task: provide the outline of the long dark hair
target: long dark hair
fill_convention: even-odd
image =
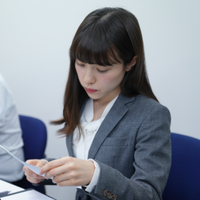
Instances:
[[[130,71],[126,72],[121,83],[121,92],[127,96],[134,96],[141,94],[158,101],[151,88],[146,71],[144,51],[142,35],[138,21],[134,15],[125,9],[119,8],[102,8],[89,13],[80,25],[73,39],[70,49],[70,69],[64,97],[63,119],[53,122],[53,124],[60,124],[65,123],[65,125],[59,132],[67,136],[73,133],[73,132],[77,125],[79,128],[81,106],[87,97],[86,92],[80,84],[75,68],[75,60],[78,59],[86,63],[102,65],[112,65],[112,61],[120,62],[122,59],[124,66],[125,66],[131,62],[134,56],[136,56],[137,61]]]

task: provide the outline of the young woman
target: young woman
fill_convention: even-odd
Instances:
[[[168,177],[171,163],[170,118],[170,114],[167,108],[161,105],[153,93],[146,73],[144,52],[142,36],[138,22],[134,15],[127,11],[121,8],[104,8],[93,11],[85,18],[79,27],[74,37],[70,50],[70,68],[69,75],[64,97],[63,119],[54,122],[54,124],[60,124],[64,123],[64,127],[59,131],[66,136],[69,156],[54,160],[29,160],[28,163],[41,167],[40,173],[45,175],[46,179],[53,177],[53,182],[60,186],[78,186],[76,199],[87,200],[94,199],[151,200],[161,200],[163,191]],[[41,176],[35,174],[24,167],[25,174],[30,182],[35,183],[45,182]]]

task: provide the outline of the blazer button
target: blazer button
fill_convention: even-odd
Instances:
[[[107,198],[112,200],[113,195],[111,194],[113,193],[109,192],[108,191]]]
[[[112,198],[112,200],[117,200],[117,196],[115,195],[113,195]]]
[[[104,190],[103,192],[103,196],[107,197],[107,194],[110,192],[108,190]]]

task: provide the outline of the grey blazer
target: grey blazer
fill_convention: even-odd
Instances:
[[[97,184],[91,193],[87,193],[84,189],[78,189],[76,197],[77,200],[94,200],[99,199],[106,200],[110,199],[125,200],[161,200],[163,191],[170,171],[171,161],[170,116],[168,109],[152,99],[139,95],[131,98],[120,94],[118,98],[102,123],[93,141],[89,151],[88,158],[94,159],[100,165],[100,176]],[[74,157],[72,142],[73,136],[71,135],[66,138],[69,155]]]

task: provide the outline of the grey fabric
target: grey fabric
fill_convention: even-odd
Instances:
[[[102,123],[94,139],[90,149],[88,157],[97,161],[101,170],[99,179],[97,185],[91,193],[88,193],[83,190],[78,190],[76,199],[83,200],[91,200],[100,199],[105,200],[109,199],[132,200],[161,200],[163,191],[169,174],[171,163],[171,139],[170,124],[171,118],[168,109],[157,102],[141,95],[130,98],[120,94],[118,98],[108,114]],[[69,135],[66,139],[69,155],[74,156],[72,144],[73,135]]]

